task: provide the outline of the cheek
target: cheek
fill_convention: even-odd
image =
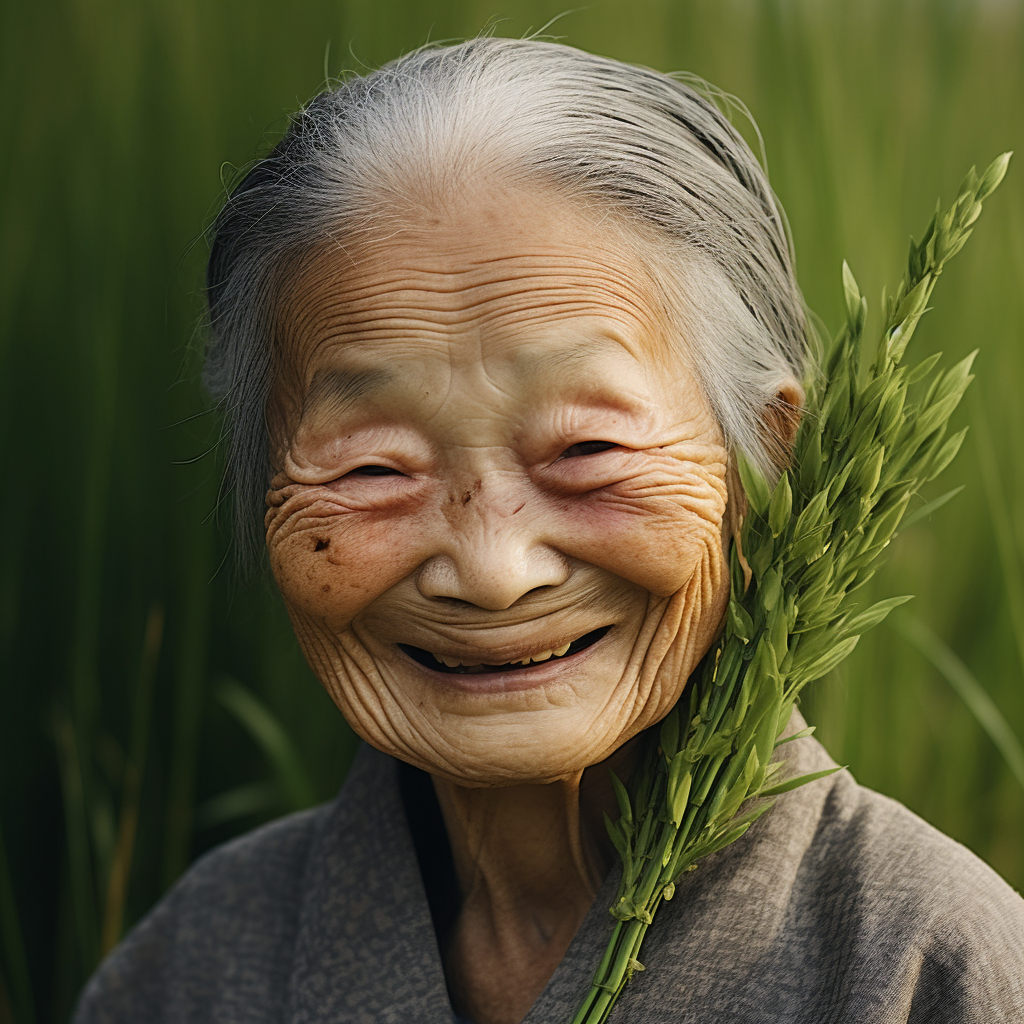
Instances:
[[[688,585],[696,572],[706,568],[716,574],[722,555],[722,521],[725,509],[725,499],[713,488],[707,495],[697,498],[687,495],[637,498],[623,493],[603,492],[571,503],[564,512],[571,521],[569,529],[574,537],[573,550],[567,553],[608,570],[642,587],[656,597],[669,597]]]
[[[417,564],[416,537],[420,532],[417,517],[376,512],[327,516],[307,515],[276,532],[268,542],[272,572],[286,602],[292,608],[325,623],[335,632],[347,628],[355,615],[411,572]]]

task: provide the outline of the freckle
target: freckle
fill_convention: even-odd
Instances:
[[[465,491],[461,496],[461,504],[464,506],[468,504],[471,500],[473,495],[473,491]]]
[[[322,592],[326,593],[331,591],[332,588],[330,584],[323,584],[321,588]]]
[[[315,552],[319,552],[327,549],[330,544],[330,539],[317,538],[314,549]]]

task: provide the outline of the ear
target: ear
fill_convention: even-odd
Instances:
[[[780,386],[772,400],[765,406],[760,425],[761,435],[767,452],[775,465],[781,470],[789,465],[797,431],[803,415],[804,391],[794,379],[789,379]],[[723,551],[728,552],[730,542],[736,545],[746,584],[749,585],[752,573],[742,551],[741,538],[742,523],[747,509],[746,499],[734,457],[730,455],[727,473],[728,502],[722,526]]]
[[[790,379],[781,384],[774,397],[767,405],[762,415],[761,426],[762,437],[766,450],[774,464],[781,469],[789,465],[798,428],[802,418],[804,403],[804,391],[797,381]]]

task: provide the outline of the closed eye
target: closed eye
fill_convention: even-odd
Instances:
[[[587,441],[574,444],[567,448],[563,452],[559,457],[560,459],[580,457],[600,453],[618,447],[615,443],[603,441]]]
[[[387,466],[379,465],[370,464],[357,467],[351,470],[349,475],[370,476],[376,477],[379,476],[404,475],[397,470]]]

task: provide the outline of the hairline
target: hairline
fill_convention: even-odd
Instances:
[[[613,219],[663,241],[656,249],[671,254],[650,276],[663,285],[672,324],[689,325],[698,357],[695,374],[728,438],[764,467],[771,458],[752,414],[773,401],[773,387],[802,375],[808,327],[794,274],[786,220],[755,157],[708,95],[693,92],[694,83],[550,43],[490,38],[409,54],[364,78],[353,78],[320,95],[298,116],[275,152],[255,166],[225,206],[214,228],[233,226],[227,244],[211,254],[209,289],[212,333],[216,338],[226,291],[232,301],[226,333],[208,359],[207,380],[232,422],[229,473],[251,498],[260,473],[253,461],[269,454],[266,413],[273,364],[271,319],[285,268],[325,239],[356,239],[383,212],[411,212],[423,197],[407,187],[413,176],[437,171],[448,195],[465,187],[464,163],[501,168],[514,182],[518,176],[546,179],[564,199],[612,212]],[[494,109],[496,87],[526,74],[531,89],[510,98],[528,109],[523,123],[546,138],[547,150],[512,133],[496,143],[493,109],[506,116],[507,89]],[[681,207],[665,204],[655,192],[634,193],[629,181],[648,186],[665,172],[662,157],[628,149],[641,143],[663,146],[671,133],[674,169],[693,174],[676,182]],[[331,183],[339,183],[357,216],[333,228],[315,213]],[[282,187],[306,180],[307,232],[301,240],[282,216],[292,201]],[[269,238],[263,219],[276,217],[284,240],[265,260],[242,245],[246,235]],[[577,88],[590,120],[566,122],[556,140],[550,134],[565,116],[582,117],[557,106],[566,80]],[[683,214],[693,207],[725,218],[716,235],[695,234]],[[617,119],[614,111],[636,118],[623,145],[599,122]],[[367,165],[353,170],[352,155],[330,146],[345,132],[369,159]],[[246,356],[241,339],[266,335],[265,348]],[[388,156],[404,154],[405,178],[394,175]],[[396,109],[410,140],[400,145],[393,130]],[[759,338],[768,342],[762,355],[778,362],[778,373],[759,362]],[[733,362],[716,365],[707,335]],[[537,95],[547,96],[557,109],[537,113]],[[732,275],[745,282],[754,291],[741,295]],[[470,128],[449,118],[464,109]],[[490,145],[473,149],[474,130]],[[426,124],[435,134],[411,142]],[[735,360],[746,345],[756,358]],[[252,205],[266,192],[271,205]],[[239,297],[242,282],[255,299]],[[735,211],[714,205],[738,201]],[[575,130],[567,151],[563,134]]]

